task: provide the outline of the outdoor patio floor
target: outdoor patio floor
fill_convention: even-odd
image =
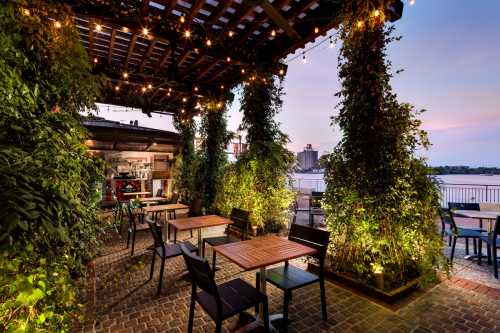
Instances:
[[[460,259],[464,255],[461,243],[457,252],[453,278],[438,284],[395,311],[380,305],[327,281],[327,296],[328,322],[322,322],[320,312],[319,286],[314,285],[295,291],[290,306],[290,332],[496,332],[500,331],[500,283],[492,278],[491,267],[485,264],[480,268],[474,263]],[[167,260],[166,264],[162,295],[156,296],[160,265],[156,265],[154,278],[148,283],[151,255],[147,248],[151,243],[150,233],[138,234],[135,253],[132,258],[126,248],[126,240],[116,235],[104,243],[98,257],[94,262],[95,274],[87,279],[87,291],[82,295],[87,305],[87,319],[85,324],[74,326],[74,332],[186,332],[191,287],[187,279],[177,279],[185,269],[182,257]],[[216,275],[217,284],[239,276],[254,285],[255,272],[242,272],[240,268],[221,257],[217,259],[221,268]],[[198,332],[214,332],[214,323],[197,304],[193,331]],[[271,313],[282,312],[283,292],[267,284]],[[223,331],[230,331],[237,323],[237,317],[225,322]],[[205,235],[221,233],[223,228],[211,228]],[[294,264],[305,265],[304,260],[296,260]],[[187,233],[179,235],[181,239],[188,237]],[[211,250],[207,250],[207,256],[211,257]]]

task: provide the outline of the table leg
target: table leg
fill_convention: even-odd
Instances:
[[[198,252],[199,256],[201,254],[202,246],[202,237],[201,228],[200,228],[198,229],[197,230],[198,246]]]
[[[266,294],[266,267],[261,267],[260,270],[259,278],[260,278],[259,284],[260,286],[260,292],[263,292],[261,293]],[[258,318],[260,322],[263,322],[264,318],[263,313],[263,304],[261,304],[260,303],[259,308]]]

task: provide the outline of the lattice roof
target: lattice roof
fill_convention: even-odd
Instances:
[[[278,66],[279,60],[317,38],[336,26],[341,1],[327,0],[218,0],[124,0],[119,0],[69,1],[76,15],[75,21],[83,43],[93,60],[97,71],[105,72],[113,84],[104,96],[102,102],[133,107],[140,107],[147,112],[176,112],[181,101],[203,96],[222,93],[245,80],[257,69],[277,72],[287,68]]]

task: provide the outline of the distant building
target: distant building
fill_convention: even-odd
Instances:
[[[298,153],[297,155],[298,165],[300,169],[304,171],[306,170],[310,170],[316,168],[318,165],[318,151],[317,151],[313,149],[311,144],[307,144],[303,151]]]

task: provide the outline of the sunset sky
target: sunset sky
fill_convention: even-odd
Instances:
[[[411,102],[416,108],[428,110],[421,117],[424,129],[428,131],[433,146],[426,154],[431,165],[500,166],[500,0],[417,0],[415,6],[409,6],[407,0],[402,20],[396,22],[396,33],[403,36],[402,41],[393,43],[389,49],[389,58],[393,63],[394,70],[403,68],[404,72],[393,78],[392,85],[401,102]],[[284,85],[285,91],[283,110],[277,118],[284,132],[290,135],[289,149],[296,152],[301,150],[309,142],[322,153],[331,150],[340,138],[339,129],[330,126],[330,117],[336,113],[335,106],[339,100],[333,95],[340,89],[337,73],[338,44],[332,49],[327,42],[306,53],[307,63],[303,64],[300,58],[290,62]],[[155,115],[149,119],[144,115],[114,111],[108,112],[104,108],[100,115],[106,118],[125,122],[138,118],[140,125],[171,130],[171,118],[164,116]],[[229,130],[236,130],[241,119],[237,97],[228,114]]]

